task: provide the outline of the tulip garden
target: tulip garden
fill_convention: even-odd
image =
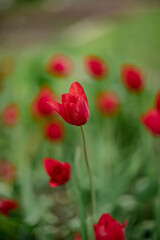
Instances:
[[[160,240],[160,94],[159,61],[160,33],[159,29],[160,15],[156,12],[136,14],[126,19],[114,20],[110,27],[106,24],[102,35],[82,43],[72,44],[72,34],[69,42],[63,40],[26,49],[2,50],[0,58],[0,129],[1,133],[0,146],[0,240],[66,240]]]

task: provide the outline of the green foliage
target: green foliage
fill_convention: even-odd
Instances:
[[[153,239],[155,220],[155,203],[157,199],[159,175],[160,157],[155,150],[155,139],[141,126],[140,116],[149,107],[153,105],[153,101],[157,88],[160,88],[159,79],[160,30],[159,26],[160,18],[159,12],[154,11],[150,13],[139,13],[132,16],[114,20],[110,23],[102,22],[103,34],[88,40],[83,35],[81,44],[73,38],[80,29],[68,34],[66,30],[61,38],[56,42],[29,50],[17,51],[12,53],[15,61],[15,71],[5,79],[4,87],[0,94],[0,111],[9,102],[17,102],[21,109],[21,118],[19,123],[16,127],[7,129],[0,123],[1,138],[0,143],[0,158],[5,158],[14,163],[17,169],[17,179],[13,186],[0,182],[0,196],[5,197],[16,198],[20,203],[19,213],[8,218],[0,216],[0,239],[4,240],[13,239],[20,240],[29,239],[48,240],[73,239],[76,231],[83,230],[83,235],[87,234],[79,216],[87,215],[87,223],[90,231],[90,193],[87,173],[82,153],[79,160],[79,175],[76,179],[74,158],[77,147],[82,148],[82,142],[80,128],[66,124],[67,132],[66,138],[62,144],[52,144],[44,139],[42,132],[43,123],[34,121],[30,113],[30,108],[32,101],[40,86],[47,83],[51,85],[55,92],[59,95],[68,91],[72,81],[79,81],[83,86],[87,94],[91,111],[91,117],[85,127],[87,136],[90,163],[93,171],[97,200],[97,221],[102,213],[108,212],[121,221],[128,219],[127,240],[148,240]],[[145,92],[140,96],[132,95],[123,88],[120,78],[120,66],[126,62],[134,63],[144,68],[147,73],[147,84]],[[48,184],[48,179],[43,166],[43,158],[47,156],[72,163],[72,179],[66,186],[55,189],[51,189]],[[95,99],[97,92],[105,89],[115,90],[120,95],[122,102],[122,108],[120,114],[111,120],[100,116],[95,105]],[[63,52],[72,58],[76,66],[76,72],[68,79],[57,79],[47,74],[45,68],[48,59],[56,52]],[[85,73],[82,63],[82,58],[89,53],[98,55],[106,59],[110,68],[110,72],[108,78],[101,82],[94,81]],[[78,189],[82,189],[83,194],[79,193]],[[4,56],[11,53],[3,52]],[[90,34],[90,28],[87,33]]]

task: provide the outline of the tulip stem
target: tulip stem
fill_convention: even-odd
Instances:
[[[92,222],[94,225],[94,220],[95,216],[96,206],[95,195],[93,181],[91,170],[88,158],[87,147],[85,133],[83,126],[81,126],[82,135],[83,139],[84,155],[87,169],[89,178],[90,185],[91,195],[91,210],[92,218]]]

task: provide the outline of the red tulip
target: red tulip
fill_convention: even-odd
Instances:
[[[145,78],[141,70],[141,69],[136,66],[129,64],[127,64],[122,66],[121,73],[122,79],[125,87],[129,90],[136,93],[143,91],[143,90],[145,86]]]
[[[97,56],[93,55],[90,55],[85,58],[85,64],[87,73],[91,75],[91,76],[97,80],[103,80],[108,74],[108,70],[109,72],[107,64],[104,59],[101,58]]]
[[[159,91],[156,96],[155,101],[155,107],[159,112],[160,110],[160,91]]]
[[[1,160],[0,163],[0,178],[5,181],[10,182],[14,181],[16,177],[16,171],[15,166],[11,163],[5,160]]]
[[[53,142],[59,142],[63,140],[65,136],[65,126],[63,122],[58,120],[54,120],[51,122],[47,123],[44,129],[44,133],[47,139]]]
[[[53,109],[48,102],[49,101],[51,101],[57,99],[57,98],[53,91],[49,86],[45,85],[46,86],[42,86],[39,91],[33,102],[31,107],[31,111],[33,115],[34,116],[38,118],[42,117],[49,116],[53,115],[55,113]]]
[[[143,116],[142,114],[141,120],[144,125],[147,129],[148,130],[154,135],[156,136],[160,136],[160,112],[156,109],[149,109]]]
[[[125,222],[122,226],[117,220],[113,219],[111,215],[107,213],[106,213],[102,215],[98,223],[99,224],[95,224],[94,227],[96,238],[96,240],[125,240],[125,235],[124,230],[127,224],[126,220]]]
[[[84,125],[88,120],[90,116],[90,112],[87,98],[83,88],[78,82],[74,82],[71,86],[69,92],[69,94],[63,94],[62,97],[62,104],[58,103],[59,102],[53,101],[49,102],[53,109],[59,113],[64,120],[70,124],[78,126]]]
[[[44,159],[44,164],[46,171],[50,177],[50,186],[54,188],[55,187],[62,185],[69,181],[71,177],[71,165],[67,162],[64,163],[60,161],[53,159],[49,158],[45,158],[47,159]]]
[[[52,57],[52,58],[49,62],[47,68],[48,72],[53,75],[57,77],[68,77],[73,71],[73,63],[70,58],[63,54],[56,54],[56,55]]]
[[[3,109],[2,114],[2,121],[4,125],[8,127],[13,126],[15,126],[18,122],[20,115],[20,110],[18,105],[13,103],[12,103],[8,105]]]
[[[75,235],[75,236],[74,240],[82,240],[82,237],[80,233],[78,231]]]
[[[117,114],[119,112],[121,104],[119,96],[115,92],[111,91],[103,91],[105,92],[100,92],[97,97],[97,106],[99,111],[104,115],[109,116],[113,116]]]
[[[8,216],[10,212],[16,210],[19,206],[17,201],[10,199],[1,198],[0,201],[0,213],[4,215]]]

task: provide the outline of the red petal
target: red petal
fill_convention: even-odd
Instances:
[[[83,98],[86,102],[88,105],[88,100],[84,90],[80,83],[76,82],[74,82],[71,86],[69,92],[71,94],[74,96],[78,96]]]
[[[70,94],[62,94],[62,104],[67,103],[65,102],[70,103],[76,103],[77,102],[77,98],[74,96]]]
[[[54,188],[60,185],[60,184],[51,179],[50,181],[50,185],[53,189]]]
[[[108,225],[115,220],[113,218],[110,214],[106,213],[102,215],[98,223],[98,225],[103,225],[107,226]]]
[[[156,96],[155,102],[155,106],[158,111],[160,111],[160,91],[159,91]]]
[[[57,160],[49,158],[45,158],[47,159],[44,159],[44,164],[46,171],[48,174],[48,175],[52,177],[54,168],[57,164],[60,165],[58,164],[63,164],[63,163]]]

